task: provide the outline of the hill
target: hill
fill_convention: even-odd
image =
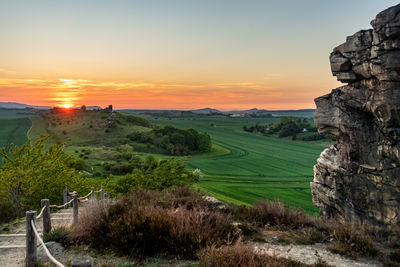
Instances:
[[[25,109],[29,108],[36,109],[42,109],[47,110],[45,109],[49,109],[52,107],[44,106],[35,106],[24,104],[13,102],[0,102],[0,108],[9,109]]]
[[[201,114],[216,113],[220,113],[222,112],[216,109],[208,108],[204,108],[202,109],[191,110],[191,112]]]

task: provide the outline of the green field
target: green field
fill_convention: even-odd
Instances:
[[[264,198],[281,200],[292,206],[299,207],[310,213],[318,212],[317,208],[312,204],[311,197],[310,183],[313,178],[313,166],[322,150],[330,144],[326,142],[309,142],[295,141],[247,133],[242,130],[243,125],[265,124],[273,122],[276,118],[240,118],[218,117],[180,118],[170,119],[145,117],[155,124],[170,125],[180,128],[193,128],[211,134],[214,146],[212,152],[200,155],[192,156],[188,161],[188,166],[192,169],[199,168],[205,174],[203,181],[197,186],[224,201],[245,204],[250,204]]]
[[[169,125],[184,129],[193,128],[199,131],[209,133],[213,141],[213,147],[211,152],[184,158],[188,163],[188,168],[193,169],[199,168],[204,174],[203,180],[196,187],[209,193],[224,201],[242,204],[250,204],[264,198],[281,200],[292,206],[302,208],[309,213],[314,214],[318,211],[311,201],[310,183],[313,177],[313,166],[321,151],[330,144],[326,141],[303,142],[298,140],[294,141],[289,138],[280,138],[247,132],[243,132],[243,125],[254,125],[258,123],[264,125],[274,122],[278,118],[233,118],[225,116],[206,116],[167,118],[159,118],[146,115],[141,116],[149,120],[152,124]],[[0,146],[8,146],[10,142],[21,144],[27,140],[27,136],[35,140],[43,134],[53,134],[52,141],[66,142],[67,146],[65,151],[77,157],[84,157],[87,164],[92,167],[91,171],[102,171],[101,163],[106,160],[115,160],[117,154],[116,150],[118,146],[127,142],[126,135],[134,131],[146,131],[150,129],[122,122],[120,126],[110,132],[106,131],[104,120],[108,115],[101,113],[89,112],[84,115],[80,113],[76,116],[49,117],[43,116],[15,119],[24,115],[17,111],[0,111],[0,118],[9,116],[14,119],[0,120]],[[129,143],[140,156],[145,156],[145,144]],[[158,158],[165,158],[169,156],[160,154],[156,151],[151,151]],[[83,155],[83,149],[91,149],[90,156]]]
[[[0,147],[4,147],[8,149],[11,142],[17,145],[23,145],[27,140],[27,133],[30,128],[32,124],[30,118],[21,118],[17,119],[0,119]],[[1,157],[0,159],[0,166],[1,164]]]

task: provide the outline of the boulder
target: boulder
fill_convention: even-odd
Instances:
[[[400,197],[400,4],[380,12],[371,23],[373,29],[359,31],[346,39],[346,42],[333,49],[330,58],[332,74],[345,85],[335,89],[329,94],[316,98],[315,124],[320,133],[330,134],[336,143],[323,151],[314,167],[314,180],[311,184],[313,203],[319,207],[322,216],[336,219],[362,223],[366,222],[378,225],[398,225],[400,221],[399,211]]]

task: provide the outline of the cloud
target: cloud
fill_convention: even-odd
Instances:
[[[64,77],[57,79],[0,79],[0,101],[15,101],[54,106],[66,104],[81,105],[97,105],[106,106],[110,104],[120,108],[175,108],[188,109],[209,106],[225,109],[257,107],[262,108],[283,108],[284,102],[292,108],[302,108],[313,107],[312,97],[294,92],[288,93],[267,83],[243,82],[206,83],[202,84],[155,82],[131,81],[127,82],[119,81],[94,81],[83,79],[69,79]]]

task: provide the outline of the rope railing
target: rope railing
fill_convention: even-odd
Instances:
[[[70,200],[70,201],[62,205],[51,205],[48,207],[53,208],[60,208],[58,209],[63,208],[68,205],[72,203],[73,201],[73,199]]]
[[[31,224],[32,228],[33,231],[36,236],[36,237],[39,241],[39,242],[42,246],[46,254],[53,263],[57,266],[61,267],[65,267],[65,266],[54,258],[51,254],[43,241],[38,233],[36,228],[35,225],[34,220],[31,220]]]
[[[44,209],[45,211],[46,206],[43,206],[42,209],[37,217],[38,220],[43,214]]]
[[[50,208],[68,208],[72,203],[73,209],[73,225],[78,222],[78,212],[79,202],[86,202],[90,201],[89,196],[91,196],[91,200],[93,200],[97,197],[95,193],[100,193],[100,200],[104,200],[109,198],[108,192],[104,192],[104,186],[101,186],[101,189],[97,191],[92,187],[91,191],[86,195],[82,197],[78,197],[78,194],[75,192],[69,192],[65,186],[63,189],[63,205],[50,205],[49,199],[42,199],[41,204],[42,208],[38,216],[36,216],[36,211],[26,211],[26,226],[27,230],[26,235],[26,267],[34,267],[37,263],[37,248],[36,244],[38,239],[46,254],[51,261],[57,266],[62,267],[66,267],[58,261],[53,257],[40,236],[36,228],[35,221],[43,216],[43,233],[45,234],[50,233],[51,227]],[[72,199],[68,200],[69,196],[72,196]]]
[[[92,191],[90,192],[86,195],[82,197],[79,197],[80,201],[82,199],[86,199],[88,197],[92,194]]]

